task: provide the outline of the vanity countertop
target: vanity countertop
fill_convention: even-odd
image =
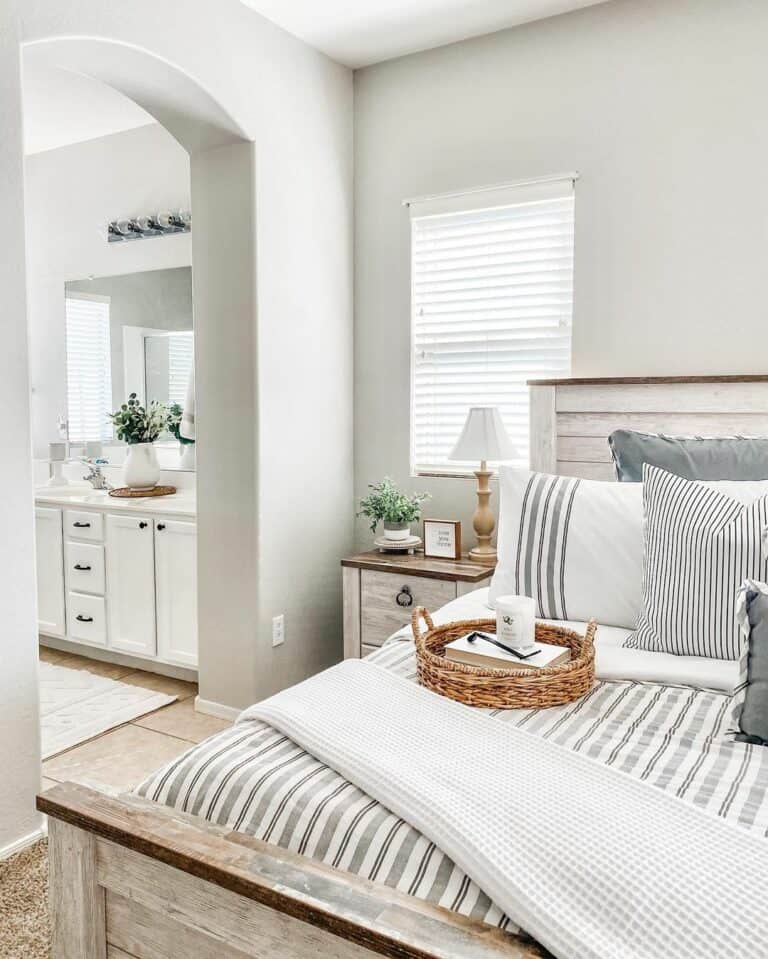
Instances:
[[[35,504],[84,509],[96,509],[112,513],[120,512],[160,514],[192,519],[196,519],[196,495],[194,490],[183,489],[169,496],[125,498],[110,497],[106,491],[94,490],[87,486],[72,485],[59,487],[36,487],[35,492]]]

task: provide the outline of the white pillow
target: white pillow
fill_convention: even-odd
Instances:
[[[636,631],[624,642],[626,647],[650,651],[731,660],[739,659],[743,647],[736,615],[737,591],[745,579],[766,580],[768,566],[762,554],[761,535],[768,521],[768,485],[763,480],[746,483],[691,481],[646,464],[642,470],[646,524],[643,604]]]
[[[489,599],[492,606],[498,596],[509,594],[530,595],[537,601],[537,616],[548,619],[595,620],[606,625],[634,628],[641,608],[643,549],[643,511],[642,484],[597,481],[529,472],[502,466],[499,473],[500,507],[498,546],[499,561],[491,583]]]

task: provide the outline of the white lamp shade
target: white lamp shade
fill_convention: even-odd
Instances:
[[[470,408],[461,434],[448,459],[463,461],[501,461],[516,458],[517,453],[504,426],[499,409],[491,406]]]

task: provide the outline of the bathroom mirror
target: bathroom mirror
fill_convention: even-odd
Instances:
[[[118,408],[134,391],[144,404],[156,400],[164,404],[184,406],[193,365],[194,345],[191,267],[176,268],[72,281],[65,283],[65,315],[67,374],[67,430],[71,444],[99,441],[111,448],[104,453],[113,463],[123,458],[106,413]],[[158,453],[164,468],[181,468],[179,442],[170,433],[158,440]]]

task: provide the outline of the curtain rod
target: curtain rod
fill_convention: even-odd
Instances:
[[[466,196],[491,191],[525,186],[562,180],[571,180],[574,184],[579,178],[579,173],[575,171],[556,175],[552,175],[505,182],[470,189],[409,198],[402,201],[402,205],[407,207],[415,203]]]

